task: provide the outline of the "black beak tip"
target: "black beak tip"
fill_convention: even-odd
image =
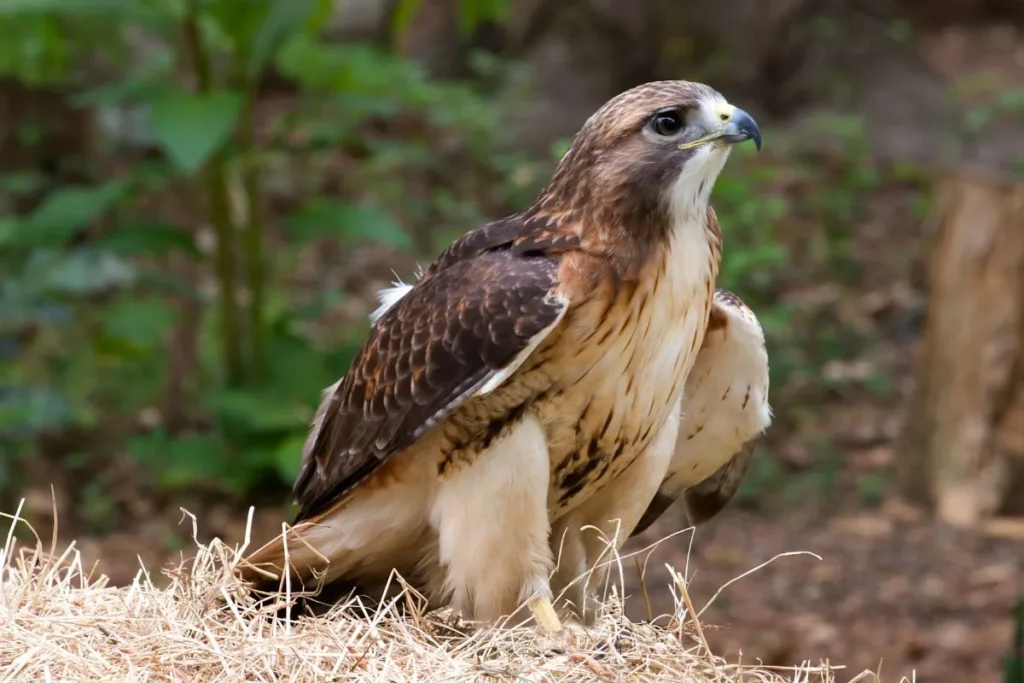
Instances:
[[[758,125],[754,119],[748,115],[744,115],[742,121],[738,122],[739,124],[741,133],[754,142],[755,148],[759,153],[762,146],[762,136]]]
[[[760,152],[762,145],[762,140],[761,135],[759,130],[755,129],[751,134],[751,138],[754,142],[755,147],[756,151]]]
[[[734,126],[735,133],[727,138],[732,142],[741,142],[747,140],[752,140],[758,153],[761,149],[762,145],[762,136],[758,125],[754,119],[748,114],[741,110],[737,110],[729,126]]]

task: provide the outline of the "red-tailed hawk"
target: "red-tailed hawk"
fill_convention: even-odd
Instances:
[[[634,529],[620,528],[616,539],[618,548],[628,538],[642,533],[682,496],[689,522],[698,527],[719,513],[734,497],[748,468],[756,440],[771,424],[772,416],[769,400],[769,363],[764,333],[754,312],[734,293],[716,288],[705,336],[686,382],[681,402],[681,420],[671,462],[657,491]],[[601,586],[606,572],[600,571],[586,581],[577,580],[592,567],[612,561],[606,552],[609,538],[595,532],[584,537],[583,527],[601,515],[603,509],[616,507],[606,496],[596,495],[557,522],[551,536],[552,550],[558,560],[551,587],[569,613],[590,624],[597,611],[583,608],[587,586]],[[410,284],[397,282],[377,295],[381,305],[370,315],[373,322],[412,288]],[[338,383],[325,390],[302,455],[302,467],[307,465],[318,428]]]
[[[258,588],[277,588],[287,555],[292,585],[331,584],[374,594],[396,571],[417,586],[433,605],[450,604],[469,620],[493,621],[516,612],[525,602],[545,629],[560,629],[549,578],[554,566],[550,540],[552,527],[598,493],[609,501],[586,522],[607,529],[607,519],[621,519],[623,528],[634,528],[664,480],[673,455],[679,423],[680,397],[707,330],[721,254],[721,232],[708,198],[732,144],[751,139],[760,147],[760,133],[754,120],[705,84],[666,80],[639,86],[612,98],[582,126],[543,192],[527,210],[472,230],[449,246],[408,290],[378,317],[352,364],[326,401],[294,489],[300,512],[288,533],[252,553],[242,571]]]

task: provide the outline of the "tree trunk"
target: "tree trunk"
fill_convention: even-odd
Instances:
[[[939,193],[937,228],[928,263],[928,308],[917,373],[917,382],[902,446],[899,476],[903,492],[911,498],[932,505],[941,521],[960,527],[973,526],[1001,509],[1013,485],[1011,475],[1024,464],[1024,183],[998,183],[989,179],[963,175],[943,181]]]

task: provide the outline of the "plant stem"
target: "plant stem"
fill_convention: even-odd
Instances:
[[[245,373],[239,315],[235,294],[236,290],[236,265],[234,261],[234,227],[231,220],[227,166],[223,153],[219,152],[211,160],[207,175],[211,216],[217,237],[216,267],[219,286],[222,326],[222,345],[227,374],[226,378],[229,385],[236,386],[244,382]]]
[[[265,376],[267,364],[266,334],[264,317],[265,309],[264,282],[263,224],[259,200],[260,186],[257,166],[252,154],[254,150],[254,118],[255,88],[246,88],[246,101],[242,114],[239,142],[239,152],[243,160],[242,181],[245,197],[247,222],[244,226],[244,236],[247,259],[247,282],[250,295],[249,310],[249,330],[253,378],[260,382]]]
[[[234,227],[231,219],[226,157],[224,150],[218,150],[211,158],[205,169],[205,183],[208,195],[210,217],[216,236],[216,272],[219,285],[222,352],[226,370],[226,380],[229,385],[239,385],[244,379],[245,371],[242,350],[239,317],[235,298],[236,280],[234,257]],[[199,28],[199,9],[197,0],[189,0],[183,27],[184,48],[190,55],[197,87],[200,92],[208,92],[212,86],[212,76],[208,55],[202,43]]]

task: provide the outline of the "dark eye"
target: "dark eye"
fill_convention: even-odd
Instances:
[[[651,122],[651,127],[654,133],[661,136],[668,137],[674,136],[682,130],[683,126],[683,121],[679,111],[664,111],[655,115]]]

